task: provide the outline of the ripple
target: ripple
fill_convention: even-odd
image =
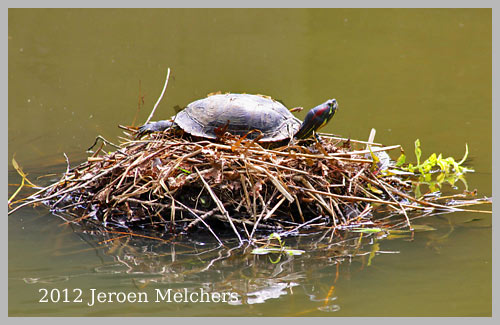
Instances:
[[[43,284],[54,283],[65,282],[69,280],[69,276],[46,276],[48,277],[32,278],[23,278],[23,281],[28,284],[45,283]]]
[[[336,312],[340,310],[341,309],[339,305],[333,304],[332,305],[328,305],[319,307],[317,308],[319,311],[326,312]]]

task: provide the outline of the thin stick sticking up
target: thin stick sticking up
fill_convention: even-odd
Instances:
[[[149,122],[152,118],[156,109],[160,102],[164,94],[168,84],[170,73],[170,68],[168,68],[167,76],[165,82],[162,92],[156,103],[153,108],[148,118],[145,123],[145,124],[149,123]]]
[[[368,141],[366,144],[366,149],[370,149],[370,145],[375,143],[373,143],[376,133],[376,129],[374,128],[372,128],[369,136]]]

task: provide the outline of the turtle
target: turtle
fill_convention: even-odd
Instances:
[[[191,103],[171,119],[148,123],[140,127],[137,134],[138,137],[151,132],[163,131],[172,127],[176,127],[193,136],[210,139],[216,139],[223,132],[228,132],[234,135],[245,136],[249,139],[257,139],[258,142],[267,143],[281,142],[288,139],[307,139],[320,128],[327,124],[336,112],[338,106],[336,99],[330,99],[310,110],[306,116],[303,123],[297,118],[281,103],[268,96],[247,94],[228,93],[226,94],[215,94]],[[250,132],[256,130],[259,132]]]

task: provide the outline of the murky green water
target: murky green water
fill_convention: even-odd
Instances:
[[[301,106],[308,108],[334,96],[341,108],[326,131],[358,139],[366,139],[372,126],[377,129],[377,140],[385,144],[400,144],[411,154],[414,140],[420,137],[425,155],[435,152],[460,158],[467,142],[470,150],[469,164],[477,171],[466,178],[470,189],[477,188],[480,195],[491,196],[491,10],[335,10],[9,10],[9,182],[21,182],[10,162],[13,154],[33,181],[46,185],[52,179],[35,177],[65,171],[65,152],[73,166],[86,159],[85,149],[92,144],[97,134],[113,140],[121,134],[117,124],[131,124],[141,95],[146,103],[137,120],[144,122],[161,91],[168,66],[173,70],[165,98],[156,112],[157,119],[172,116],[175,105],[182,106],[213,91],[263,93],[282,100],[288,107]],[[24,209],[8,217],[9,237],[9,316],[34,315],[142,315],[393,316],[491,316],[491,214],[457,213],[418,219],[415,223],[429,225],[438,230],[392,240],[381,238],[350,239],[332,246],[317,238],[288,239],[286,244],[308,248],[308,254],[272,264],[267,257],[256,257],[240,249],[216,249],[202,241],[160,245],[156,243],[132,242],[111,246],[102,244],[102,239],[81,232],[41,208]],[[156,289],[173,292],[236,292],[243,298],[232,304],[218,303],[155,302]],[[91,289],[104,292],[147,293],[149,302],[91,304]],[[63,295],[57,303],[40,303],[45,288],[55,301],[58,293]],[[359,245],[358,257],[345,252],[345,245]],[[62,302],[66,288],[70,302]],[[81,290],[81,302],[74,302]],[[370,251],[379,252],[370,259]]]

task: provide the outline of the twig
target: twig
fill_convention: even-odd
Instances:
[[[145,124],[149,123],[153,116],[157,107],[159,104],[164,94],[168,84],[170,73],[170,68],[168,68],[167,75],[163,89],[161,94],[153,108],[147,120],[146,120]]]
[[[241,238],[232,220],[232,219],[227,211],[224,207],[222,203],[217,197],[206,181],[204,179],[200,173],[196,166],[194,168],[204,185],[207,190],[223,215],[225,215],[230,224],[238,239],[241,245],[243,243]]]
[[[312,219],[290,230],[280,234],[281,236],[285,236],[291,233],[296,231],[301,228],[312,223],[317,220],[322,218],[324,216],[319,216],[317,217]]]
[[[279,207],[285,200],[287,198],[283,197],[282,197],[280,201],[269,211],[263,219],[263,220],[267,220]],[[259,223],[262,218],[262,215],[261,215],[255,224],[250,235],[249,239],[253,238],[254,233]]]
[[[109,145],[118,149],[121,149],[121,147],[107,140],[103,137],[100,135],[98,135],[95,139],[95,141],[92,146],[91,146],[86,150],[89,151],[98,143],[98,140],[100,140],[104,143]]]
[[[376,203],[392,205],[399,206],[398,203],[379,199],[373,199],[361,197],[340,195],[335,194],[306,188],[292,185],[289,185],[289,187],[296,188],[301,190],[310,192],[327,196],[330,196],[346,200],[347,201],[360,201]],[[403,206],[412,209],[429,209],[429,208],[418,206],[413,205],[401,204]],[[448,208],[448,210],[453,210],[452,208]]]
[[[248,163],[249,166],[254,169],[261,172],[265,173],[276,187],[285,197],[287,199],[291,202],[295,201],[294,200],[293,196],[287,191],[286,186],[281,182],[273,175],[266,169],[255,165],[251,163]]]
[[[185,227],[184,226],[184,231],[186,231],[193,227],[194,226],[202,220],[206,219],[206,218],[211,216],[214,215],[215,212],[218,211],[218,207],[216,207],[211,210],[205,213],[199,217],[200,218],[195,219]]]
[[[207,223],[190,208],[178,201],[177,202],[178,204],[187,210],[191,213],[199,220],[203,223],[216,239],[221,245],[223,245],[222,241],[219,238]]]

